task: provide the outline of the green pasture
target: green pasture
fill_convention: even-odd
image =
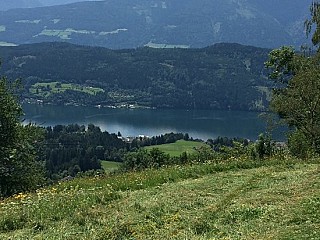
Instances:
[[[34,36],[40,36],[42,35],[52,37],[57,37],[64,40],[71,39],[70,36],[75,33],[76,34],[95,34],[95,31],[83,30],[77,30],[70,28],[68,28],[63,30],[55,29],[46,29],[42,30],[42,32]],[[59,22],[61,20],[59,19],[53,19],[53,21],[55,24]]]
[[[83,86],[76,84],[71,84],[56,82],[46,82],[42,83],[37,83],[31,86],[30,90],[29,88],[30,93],[31,93],[38,96],[47,97],[52,94],[59,93],[61,93],[67,90],[71,90],[86,93],[91,95],[95,95],[100,92],[104,92],[104,90],[100,88],[91,87]]]
[[[101,161],[101,164],[103,168],[105,171],[106,172],[108,173],[113,172],[117,170],[118,170],[122,163],[118,162],[106,161]]]
[[[209,147],[209,146],[202,142],[187,141],[183,140],[180,140],[174,143],[153,146],[150,146],[146,147],[147,150],[151,150],[153,148],[157,148],[173,157],[177,157],[181,155],[184,151],[185,152],[188,154],[196,153],[198,148],[205,147]]]

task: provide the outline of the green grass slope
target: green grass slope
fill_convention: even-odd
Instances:
[[[104,171],[108,173],[113,172],[119,169],[122,163],[118,162],[108,161],[101,161],[102,169],[103,167]]]
[[[179,166],[161,169],[115,175],[99,178],[78,179],[40,190],[32,194],[21,194],[0,202],[0,239],[319,239],[320,233],[320,168],[319,161],[304,163],[292,160],[274,161],[260,161],[254,162],[235,160],[231,162],[219,163],[210,163],[183,167]]]
[[[188,141],[182,140],[180,140],[174,143],[158,145],[145,147],[148,150],[150,150],[154,148],[158,148],[159,150],[168,154],[172,157],[176,157],[180,156],[183,152],[186,152],[188,154],[196,153],[197,151],[196,149],[203,147],[208,147],[209,146],[201,142]]]

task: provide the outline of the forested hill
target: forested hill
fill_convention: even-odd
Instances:
[[[254,47],[223,43],[200,49],[165,49],[143,48],[124,50],[111,50],[99,47],[89,47],[74,45],[66,43],[40,43],[42,44],[23,45],[16,47],[0,47],[0,56],[2,63],[0,74],[5,75],[12,79],[21,78],[27,90],[24,96],[28,98],[38,99],[57,104],[74,104],[118,106],[125,105],[164,108],[189,108],[255,110],[263,110],[267,104],[268,92],[267,86],[272,82],[266,80],[266,71],[264,66],[269,50]]]

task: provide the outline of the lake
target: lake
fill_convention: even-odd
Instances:
[[[259,117],[259,113],[252,112],[232,111],[202,110],[142,109],[117,109],[86,107],[64,106],[24,104],[23,107],[25,114],[24,118],[26,123],[32,122],[42,126],[53,126],[59,124],[70,124],[74,123],[87,125],[91,123],[100,127],[102,131],[107,131],[110,133],[118,133],[118,131],[124,136],[136,136],[140,135],[153,136],[171,132],[176,132],[189,133],[190,137],[206,140],[210,138],[214,139],[219,136],[248,138],[254,141],[260,133],[265,131],[266,127],[264,120]]]

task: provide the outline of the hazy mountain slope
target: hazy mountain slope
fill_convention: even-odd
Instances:
[[[299,15],[291,14],[293,20],[289,20],[297,27],[293,29],[288,28],[287,21],[281,21],[275,18],[291,12],[307,11],[309,4],[305,2],[304,7],[292,4],[293,11],[288,8],[283,9],[283,14],[270,15],[272,11],[271,6],[254,4],[250,1],[242,0],[237,1],[231,0],[183,0],[110,0],[101,2],[83,2],[66,5],[31,9],[22,9],[0,12],[0,42],[6,42],[15,44],[32,43],[47,41],[65,41],[78,44],[101,46],[112,48],[133,48],[146,45],[157,47],[171,46],[186,47],[203,47],[219,42],[236,42],[241,44],[268,47],[277,47],[285,44],[298,45],[304,40],[303,25],[304,18]],[[274,3],[274,9],[286,6]]]
[[[309,7],[307,7],[311,5],[312,0],[280,0],[282,1],[276,0],[261,1],[257,0],[247,0],[250,4],[260,10],[276,18],[279,22],[287,24],[293,21],[298,17],[296,16],[300,16],[303,14],[309,13]]]
[[[310,14],[308,5],[309,7],[313,0],[280,0],[282,1],[276,0],[261,1],[257,0],[247,0],[260,11],[265,13],[275,18],[294,39],[301,37],[301,33],[302,33],[304,29],[303,22],[308,18]]]
[[[16,8],[31,8],[41,6],[41,4],[39,0],[0,0],[0,11],[5,11],[9,9]]]

